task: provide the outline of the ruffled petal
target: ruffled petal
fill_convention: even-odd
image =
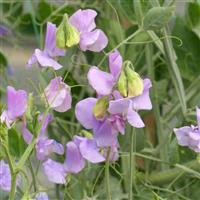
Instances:
[[[51,67],[55,70],[58,70],[64,66],[61,65],[49,56],[48,57],[47,53],[44,52],[39,49],[36,49],[35,51],[35,55],[39,64],[43,67]]]
[[[64,169],[63,164],[60,163],[52,160],[50,159],[49,159],[42,164],[44,172],[46,175],[49,181],[57,184],[65,184],[66,182],[65,178],[67,174]]]
[[[97,101],[97,99],[95,98],[87,98],[77,103],[75,109],[75,113],[76,117],[80,123],[81,123],[84,128],[88,129],[92,129],[96,121],[95,117],[93,115],[93,108],[95,105]]]
[[[105,122],[99,122],[99,125],[95,127],[94,132],[94,139],[96,140],[97,144],[97,146],[101,147],[114,146],[117,144],[118,144],[117,136],[117,132],[112,128],[112,126],[108,120],[103,121]]]
[[[189,144],[189,140],[188,133],[193,131],[191,127],[187,126],[183,126],[185,127],[178,128],[174,128],[174,131],[176,135],[177,141],[178,139],[178,144],[182,146],[188,146]]]
[[[114,85],[115,84],[114,79],[112,75],[106,72],[100,70],[96,67],[95,66],[91,67],[88,73],[87,77],[89,81],[89,83],[96,91],[98,95],[109,95],[112,91],[112,89]]]
[[[143,93],[139,96],[138,96],[131,98],[132,100],[133,109],[136,110],[150,110],[152,109],[152,105],[151,100],[149,94],[149,90],[152,86],[150,79],[145,79],[143,80],[144,88]]]
[[[81,33],[80,42],[80,49],[83,51],[89,50],[95,52],[99,52],[103,50],[107,45],[108,44],[108,40],[107,37],[103,31],[99,29],[95,29],[95,30],[90,32],[86,32],[82,34]]]
[[[139,114],[130,107],[132,106],[130,106],[127,113],[127,120],[131,126],[135,127],[136,128],[141,128],[145,126]]]
[[[1,189],[6,191],[10,191],[11,185],[11,176],[10,171],[8,163],[7,165],[2,159],[0,162],[0,187]]]
[[[95,21],[94,21],[97,14],[96,11],[89,9],[82,10],[80,9],[74,13],[69,19],[69,21],[72,25],[76,27],[80,33],[83,32],[89,32],[95,28],[96,26]]]
[[[75,143],[71,141],[72,142],[68,142],[66,146],[66,159],[64,164],[65,170],[69,173],[75,173],[75,174],[80,172],[84,167],[85,165],[85,161],[81,154],[79,150],[79,148]]]
[[[95,141],[96,140],[90,139],[86,139],[80,143],[80,151],[82,155],[84,158],[92,163],[97,163],[105,161],[105,159],[99,152],[99,150]]]
[[[116,50],[115,51],[109,54],[109,68],[111,73],[117,82],[117,80],[121,71],[122,64],[123,62],[122,57],[119,52],[120,51]]]
[[[126,98],[122,98],[124,99],[112,100],[110,101],[109,104],[108,112],[112,114],[117,114],[126,113],[128,110],[129,106],[131,102],[130,99]]]
[[[10,119],[13,120],[18,117],[20,117],[25,113],[27,106],[27,95],[26,91],[22,90],[14,90],[16,89],[8,85],[7,90],[7,106],[8,108],[7,113]]]

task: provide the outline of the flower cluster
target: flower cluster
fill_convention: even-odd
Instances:
[[[35,149],[37,159],[41,161],[44,172],[51,182],[59,184],[66,184],[66,175],[79,173],[85,166],[87,161],[94,163],[104,162],[109,154],[109,161],[116,161],[118,158],[118,150],[119,146],[118,139],[118,133],[125,134],[125,128],[127,121],[132,127],[141,128],[145,126],[138,112],[141,110],[150,110],[152,106],[149,95],[149,91],[151,87],[151,82],[148,78],[142,79],[134,70],[128,61],[123,62],[122,57],[117,49],[109,54],[109,73],[101,70],[97,66],[92,66],[89,70],[87,75],[88,81],[92,88],[96,91],[97,97],[89,97],[77,103],[75,110],[75,114],[77,119],[85,129],[91,130],[93,134],[86,137],[75,135],[71,141],[67,142],[66,147],[59,143],[53,139],[48,138],[46,131],[49,123],[53,120],[53,116],[49,112],[50,108],[58,112],[66,112],[71,108],[72,100],[70,88],[60,76],[52,79],[44,90],[42,96],[46,101],[46,111],[42,114],[36,116],[36,124],[40,125],[36,134],[29,126],[27,117],[28,103],[28,94],[23,90],[17,90],[9,85],[7,88],[7,110],[4,110],[1,116],[1,123],[5,123],[9,129],[18,121],[22,120],[22,134],[25,141],[28,145],[35,139]],[[63,66],[57,61],[57,57],[66,55],[64,48],[68,48],[78,43],[81,50],[84,51],[88,50],[96,52],[100,52],[107,46],[108,40],[106,36],[102,30],[96,28],[95,19],[97,14],[94,10],[88,9],[86,10],[79,10],[69,18],[65,14],[62,22],[58,28],[53,24],[48,21],[47,26],[45,45],[43,50],[36,49],[31,57],[28,61],[27,66],[29,67],[37,63],[41,68],[45,68],[49,67],[58,70]],[[11,178],[8,165],[2,159],[0,175],[6,174],[0,177],[0,187],[5,190],[9,191]],[[53,153],[62,155],[65,153],[66,157],[63,163],[52,160],[50,156]],[[45,193],[40,193],[36,195],[36,199],[48,199]]]

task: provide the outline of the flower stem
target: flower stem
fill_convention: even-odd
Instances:
[[[107,153],[106,161],[105,168],[105,174],[106,186],[107,200],[111,200],[110,186],[109,175],[109,168],[110,154],[110,148],[109,146]]]
[[[132,130],[130,137],[131,135],[130,141],[130,145],[129,160],[130,158],[129,163],[130,178],[129,187],[129,200],[133,200],[133,191],[132,193],[133,187],[133,172],[134,168],[133,155],[134,142],[135,134],[135,130],[133,127]]]
[[[14,200],[15,193],[16,187],[16,183],[17,173],[13,173],[15,174],[11,174],[11,189],[9,195],[9,200]]]

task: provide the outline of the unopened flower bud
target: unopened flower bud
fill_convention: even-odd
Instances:
[[[127,78],[125,74],[124,70],[122,70],[120,75],[119,78],[117,86],[120,93],[123,97],[127,97],[127,92],[128,94],[127,87]]]
[[[93,109],[93,113],[94,115],[97,119],[101,119],[105,116],[107,109],[109,105],[108,98],[108,96],[103,96],[105,97],[100,98],[97,102]]]
[[[127,79],[128,87],[128,97],[132,97],[141,95],[143,91],[143,81],[139,75],[138,73],[137,73],[133,70],[127,65],[125,68],[126,75]]]
[[[59,26],[58,27],[56,33],[56,44],[58,48],[66,48],[71,47],[79,43],[80,39],[80,34],[76,28],[72,25],[71,25],[69,21],[68,16],[69,15],[65,14],[64,13],[63,20]]]

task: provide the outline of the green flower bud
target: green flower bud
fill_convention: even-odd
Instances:
[[[128,94],[127,87],[127,78],[125,74],[124,70],[122,70],[120,75],[119,78],[117,85],[118,89],[120,93],[123,97],[127,97],[127,92]]]
[[[138,73],[137,73],[133,70],[127,65],[125,68],[126,76],[127,76],[128,88],[128,97],[132,97],[141,95],[143,91],[143,81],[139,75]]]
[[[92,139],[93,137],[91,132],[90,134],[90,132],[85,130],[81,130],[80,135],[81,135],[87,138]]]
[[[56,33],[56,44],[58,48],[66,48],[71,47],[79,43],[80,39],[80,34],[76,28],[69,23],[68,15],[66,14],[64,14],[63,19],[61,23],[58,27]]]
[[[109,100],[108,96],[103,96],[105,97],[100,98],[97,102],[93,109],[93,113],[94,115],[97,119],[101,119],[105,116],[107,109],[109,105],[109,101],[107,100]]]

